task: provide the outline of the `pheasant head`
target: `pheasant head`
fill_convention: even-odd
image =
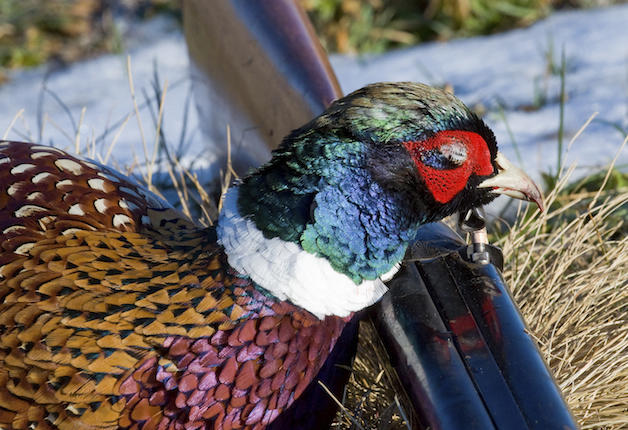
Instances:
[[[269,162],[247,177],[227,195],[218,230],[219,237],[228,255],[230,264],[280,299],[287,299],[319,316],[331,314],[342,316],[373,303],[386,291],[380,280],[394,272],[420,225],[488,203],[501,194],[536,202],[542,210],[542,196],[534,182],[498,152],[495,137],[487,125],[450,93],[419,83],[381,83],[365,87],[335,102],[324,113],[286,137]]]

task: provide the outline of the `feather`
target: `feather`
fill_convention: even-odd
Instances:
[[[270,396],[280,380],[274,377],[282,361],[278,358],[265,358],[264,351],[279,340],[279,327],[289,327],[294,316],[315,325],[331,346],[345,324],[339,317],[321,321],[308,312],[288,303],[277,307],[277,299],[261,294],[250,280],[230,268],[222,248],[213,241],[211,232],[198,228],[137,185],[118,174],[55,149],[19,143],[7,143],[0,153],[8,168],[0,172],[0,181],[12,190],[0,202],[0,244],[5,250],[16,233],[33,238],[30,247],[0,254],[0,292],[5,298],[0,310],[0,426],[13,426],[25,419],[24,410],[48,426],[72,428],[91,426],[102,428],[152,427],[184,424],[191,428],[206,420],[241,422],[240,426],[252,426],[286,408],[295,397],[273,399],[274,412],[267,414]],[[52,191],[45,195],[46,205],[25,204],[32,177],[36,185]],[[272,276],[262,268],[269,258],[252,251],[246,254],[258,263],[264,277]],[[298,364],[318,369],[323,358]],[[80,199],[94,204],[81,204],[82,213],[71,209]],[[255,404],[249,403],[252,393],[264,393]],[[273,328],[261,330],[261,321],[273,321]]]

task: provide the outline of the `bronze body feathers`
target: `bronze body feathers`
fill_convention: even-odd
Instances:
[[[261,294],[250,280],[231,269],[212,229],[200,229],[158,199],[113,170],[74,157],[54,148],[14,142],[1,142],[0,151],[0,429],[261,429],[294,401],[316,375],[344,326],[345,318],[327,317],[322,321],[302,309]]]

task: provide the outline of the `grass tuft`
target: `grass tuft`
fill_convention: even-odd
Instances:
[[[618,212],[625,212],[628,207],[628,188],[601,192],[598,198],[562,193],[568,182],[563,179],[548,198],[548,206],[552,208],[545,216],[521,218],[498,243],[502,246],[507,264],[504,275],[527,323],[554,375],[569,405],[583,428],[618,429],[628,426],[628,291],[628,235],[617,233],[626,228],[625,217],[616,217]]]
[[[380,341],[375,328],[369,320],[360,321],[357,353],[351,371],[351,375],[345,391],[343,407],[338,413],[332,427],[334,429],[349,429],[353,430],[358,428],[396,430],[412,430],[412,422],[408,415],[412,408],[404,392],[403,387],[390,363],[386,352]]]

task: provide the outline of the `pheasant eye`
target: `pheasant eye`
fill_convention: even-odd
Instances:
[[[420,155],[420,159],[423,164],[434,169],[441,170],[448,170],[456,168],[462,165],[467,159],[467,147],[462,142],[454,141],[455,142],[446,143],[434,148],[422,151]]]

